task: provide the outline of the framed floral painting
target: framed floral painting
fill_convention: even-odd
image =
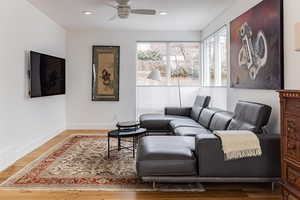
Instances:
[[[93,69],[92,92],[92,101],[119,101],[119,74],[120,66],[119,68],[120,62],[120,46],[93,46]]]

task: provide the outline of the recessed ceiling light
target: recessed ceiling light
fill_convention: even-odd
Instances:
[[[92,15],[94,13],[91,11],[83,11],[82,13],[85,15]]]
[[[160,10],[159,15],[168,15],[168,12],[166,11],[161,11]]]

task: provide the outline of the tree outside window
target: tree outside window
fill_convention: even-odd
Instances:
[[[137,43],[137,85],[163,85],[170,86],[177,85],[177,80],[180,79],[182,85],[186,85],[193,86],[193,85],[200,86],[200,42],[145,42],[141,43]],[[162,79],[160,81],[156,81],[148,80],[147,77],[154,69],[160,70]]]

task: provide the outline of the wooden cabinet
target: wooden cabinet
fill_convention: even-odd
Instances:
[[[299,200],[299,198],[298,198],[294,195],[288,191],[284,189],[283,188],[282,195],[282,200]]]
[[[282,200],[300,200],[300,91],[290,90],[281,90],[277,92],[280,94],[281,116],[281,132],[282,136],[281,143],[281,157],[282,179],[281,183],[282,187]]]
[[[286,181],[290,184],[296,187],[296,188],[300,188],[300,170],[288,165],[287,166],[286,168],[287,172],[286,170],[287,179]]]

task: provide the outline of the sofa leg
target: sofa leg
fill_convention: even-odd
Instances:
[[[276,183],[276,182],[272,182],[272,187],[271,185],[272,189],[272,193],[273,192],[275,191]]]
[[[156,187],[156,182],[154,181],[153,180],[152,185],[153,189],[157,188]]]

